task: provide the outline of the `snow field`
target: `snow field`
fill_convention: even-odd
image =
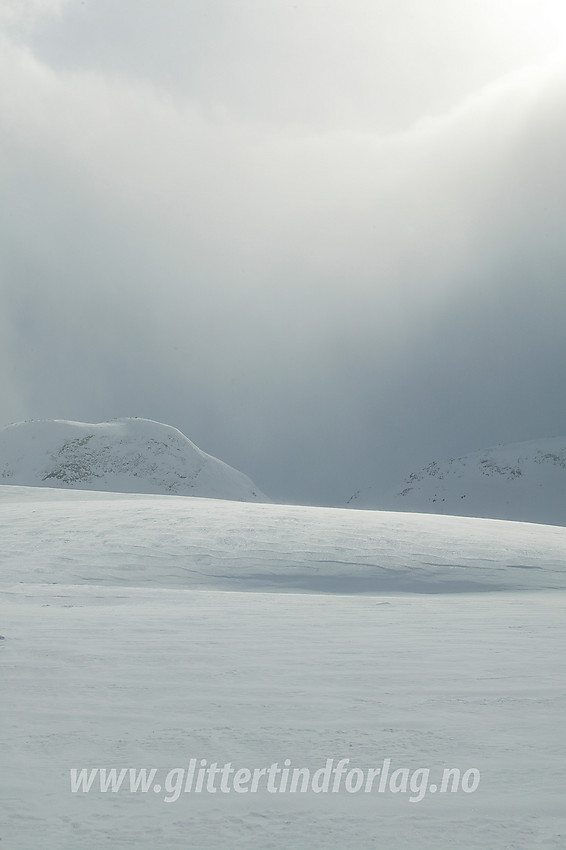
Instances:
[[[266,505],[178,497],[113,494],[0,486],[0,662],[2,687],[2,748],[0,838],[12,850],[94,850],[112,845],[123,849],[261,850],[371,848],[440,850],[562,850],[566,844],[564,744],[566,740],[565,528],[487,520]],[[433,782],[445,767],[480,770],[481,782],[475,793],[429,794],[416,804],[404,793],[267,793],[188,793],[167,804],[162,793],[70,793],[70,768],[158,768],[161,777],[174,768],[186,768],[191,758],[252,769],[286,761],[315,772],[330,758],[368,771],[390,757],[393,768],[429,768]]]

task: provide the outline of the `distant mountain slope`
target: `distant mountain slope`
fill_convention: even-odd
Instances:
[[[556,437],[493,447],[455,459],[433,462],[419,471],[411,474],[397,489],[388,495],[379,494],[374,487],[359,491],[348,500],[348,506],[356,508],[372,508],[462,516],[486,517],[566,526],[566,437]]]
[[[187,495],[244,501],[270,501],[247,476],[201,450],[175,428],[146,419],[124,418],[108,422],[92,424],[59,420],[36,420],[13,424],[0,429],[0,484],[10,484],[138,493]]]

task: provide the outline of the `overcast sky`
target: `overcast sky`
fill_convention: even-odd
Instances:
[[[564,46],[566,8],[560,0],[165,0],[0,0],[0,170],[2,213],[0,256],[0,425],[32,417],[100,421],[119,416],[144,416],[178,427],[203,449],[242,469],[276,500],[337,505],[366,483],[387,488],[427,462],[503,442],[566,434],[566,66]]]

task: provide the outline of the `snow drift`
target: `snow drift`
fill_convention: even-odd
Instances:
[[[460,516],[483,517],[559,525],[566,525],[566,437],[557,437],[492,447],[458,458],[433,462],[411,475],[389,495],[380,495],[374,487],[359,491],[348,500],[349,507],[433,513]]]
[[[24,850],[41,845],[42,850],[87,850],[113,846],[133,850],[228,847],[232,850],[357,848],[485,850],[558,850],[564,848],[564,756],[566,654],[564,650],[564,591],[566,587],[566,528],[486,519],[262,504],[198,498],[0,485],[0,672],[4,736],[0,780],[3,846]],[[387,756],[392,772],[422,764],[434,779],[442,768],[481,769],[480,793],[439,793],[413,805],[405,793],[301,793],[271,794],[262,786],[256,794],[183,793],[173,805],[164,803],[168,771],[187,766],[192,757],[236,769],[286,763],[313,771],[344,757],[349,769],[378,767]],[[129,766],[158,770],[151,793],[70,793],[69,769],[103,767],[125,770]]]
[[[566,590],[566,528],[483,519],[265,504],[240,503],[233,501],[0,486],[0,539],[4,540],[0,558],[0,588],[20,584],[92,585],[242,591],[305,591],[327,593],[456,593],[478,591]]]
[[[243,501],[270,501],[247,476],[201,450],[177,429],[151,420],[134,418],[123,418],[108,422],[93,424],[60,420],[40,420],[17,423],[0,429],[0,484],[10,484],[136,493],[189,495]]]

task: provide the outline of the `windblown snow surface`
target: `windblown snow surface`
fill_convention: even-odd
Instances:
[[[486,517],[560,525],[566,525],[566,437],[558,437],[498,446],[457,458],[433,462],[411,475],[390,494],[381,494],[376,487],[365,488],[355,493],[348,501],[349,506],[357,508],[376,508],[392,510],[424,512],[446,515]]]
[[[0,782],[2,847],[12,850],[93,850],[111,846],[126,850],[266,850],[420,849],[425,850],[563,850],[565,843],[566,654],[564,641],[566,528],[478,519],[244,503],[195,498],[4,486],[0,487],[0,609],[3,750]],[[256,793],[188,792],[169,802],[161,782],[170,769],[187,767],[191,758],[251,769],[286,763],[315,772],[332,759],[365,771],[391,759],[391,770],[429,768],[432,784],[446,767],[481,771],[481,783],[473,793],[427,793],[419,803],[387,786],[383,792],[268,792],[263,785]],[[157,768],[159,781],[147,792],[71,792],[69,771],[73,768]]]
[[[95,424],[60,420],[36,420],[12,424],[0,429],[0,483],[136,493],[190,495],[248,501],[270,501],[244,474],[202,451],[177,429],[151,420],[136,418],[124,418]]]

